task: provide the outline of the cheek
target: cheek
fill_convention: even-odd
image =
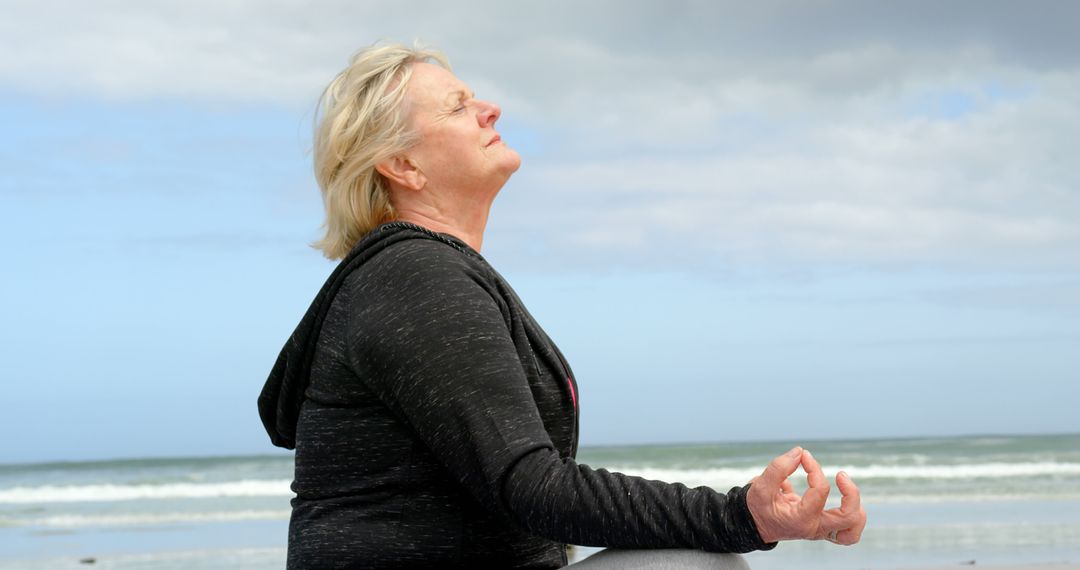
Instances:
[[[436,170],[445,165],[454,162],[453,156],[456,152],[450,145],[451,141],[444,133],[438,132],[425,135],[421,144],[414,148],[413,152],[417,157],[424,169],[429,171]]]
[[[484,149],[479,145],[477,133],[464,129],[453,129],[448,124],[445,128],[435,129],[424,134],[422,153],[418,157],[423,159],[424,168],[429,174],[444,179],[469,178],[482,161],[486,159]]]

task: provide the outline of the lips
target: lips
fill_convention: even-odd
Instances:
[[[501,141],[501,137],[497,134],[484,146],[486,147],[490,146],[495,143]]]

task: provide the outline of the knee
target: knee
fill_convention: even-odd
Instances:
[[[741,555],[728,553],[713,553],[696,550],[672,549],[632,550],[606,549],[574,565],[584,570],[599,570],[607,568],[626,570],[675,570],[679,569],[698,570],[750,570],[750,566]]]

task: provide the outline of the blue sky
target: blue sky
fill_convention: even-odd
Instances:
[[[0,28],[0,166],[0,230],[5,277],[0,283],[0,355],[5,363],[2,430],[10,436],[0,462],[273,452],[255,413],[255,398],[275,355],[333,265],[305,245],[317,237],[322,209],[309,167],[311,109],[320,89],[355,50],[382,38],[426,41],[444,50],[465,82],[504,108],[499,130],[524,161],[495,204],[483,252],[516,289],[572,362],[583,393],[582,444],[768,439],[797,443],[817,438],[1080,431],[1080,387],[1080,178],[1069,164],[1080,129],[1080,45],[1057,23],[1076,16],[1071,5],[1046,3],[1045,21],[999,3],[980,3],[980,12],[912,3],[903,19],[857,3],[741,5],[589,6],[568,19],[569,4],[518,7],[489,3],[353,3],[303,11],[291,5],[106,3],[93,9],[17,2]]]

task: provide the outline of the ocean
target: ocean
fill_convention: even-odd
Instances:
[[[860,545],[846,548],[822,542],[784,542],[772,551],[747,555],[755,570],[790,568],[888,568],[962,564],[1080,563],[1080,434],[1032,436],[999,436],[770,443],[724,443],[581,448],[578,461],[596,467],[694,486],[707,485],[722,491],[750,480],[772,458],[797,443],[813,451],[830,477],[844,469],[860,484],[869,522]],[[137,459],[0,465],[0,569],[116,568],[121,569],[284,568],[292,467],[291,455]],[[829,503],[839,505],[839,493],[834,489]],[[801,471],[794,476],[797,488],[804,482]],[[580,548],[577,557],[597,550]]]

